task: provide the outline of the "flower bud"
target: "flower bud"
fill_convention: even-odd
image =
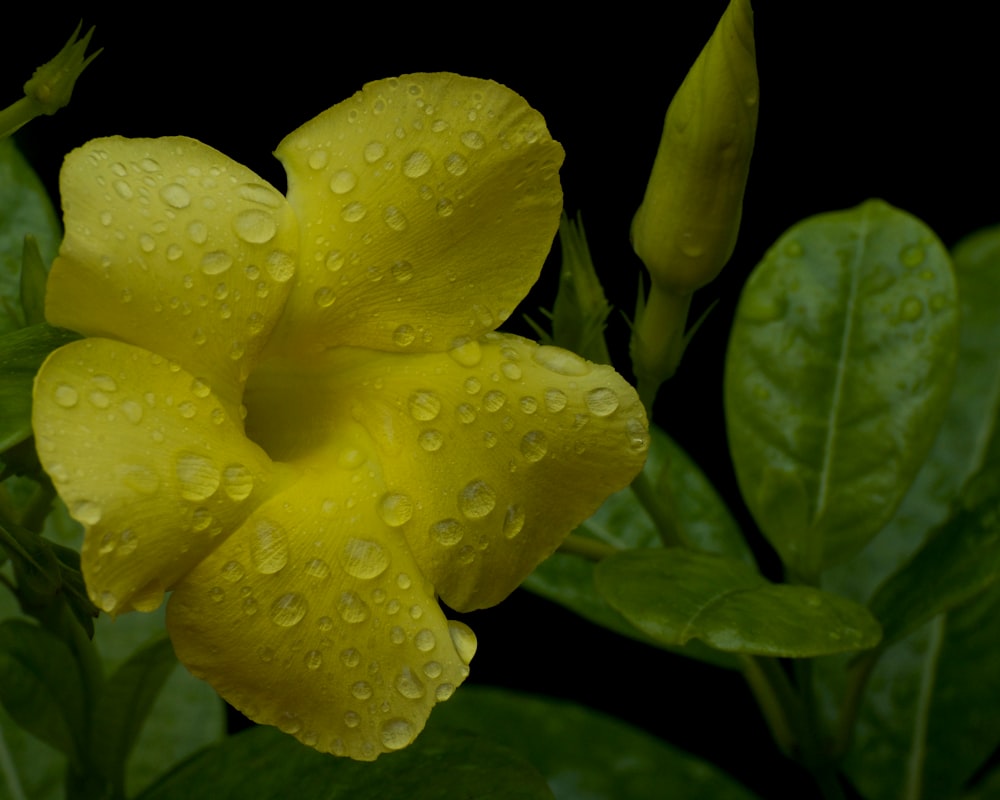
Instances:
[[[687,294],[715,279],[729,258],[736,242],[757,121],[759,90],[755,61],[752,16],[749,0],[732,0],[715,30],[682,84],[667,111],[662,137],[645,196],[631,224],[633,247],[649,271],[655,286]]]

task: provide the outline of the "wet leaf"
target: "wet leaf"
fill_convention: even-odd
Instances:
[[[694,638],[722,651],[753,655],[805,657],[870,648],[877,644],[880,636],[879,625],[865,608],[842,597],[809,587],[768,583],[753,567],[732,559],[676,548],[627,551],[604,560],[597,567],[595,575],[598,589],[612,606],[648,635],[666,644],[682,645]]]
[[[33,800],[64,800],[63,782],[67,762],[62,755],[27,732],[13,721],[0,706],[0,747],[4,747],[10,759],[5,763],[0,763],[0,800],[14,800],[18,798],[29,798]]]
[[[443,730],[427,730],[414,744],[397,753],[385,755],[372,764],[334,758],[306,747],[274,728],[258,727],[228,738],[220,744],[203,751],[140,796],[140,800],[174,800],[179,797],[300,797],[312,800],[384,800],[389,797],[423,800],[470,797],[485,800],[545,800],[553,798],[543,779],[519,754],[469,733]]]
[[[759,526],[793,572],[807,578],[859,551],[890,520],[927,454],[945,412],[958,345],[958,302],[949,256],[932,231],[915,218],[880,201],[870,201],[854,209],[815,216],[793,227],[776,242],[748,280],[739,304],[726,360],[725,403],[731,450],[741,490]]]
[[[658,797],[691,800],[751,800],[755,795],[711,765],[614,718],[568,702],[495,689],[466,686],[447,703],[435,709],[428,728],[450,727],[469,730],[511,748],[533,764],[546,779],[557,800],[647,800]]]
[[[20,304],[20,279],[25,235],[30,234],[36,237],[44,265],[51,264],[61,238],[61,231],[52,205],[40,180],[18,151],[10,138],[0,140],[0,335],[21,327],[26,323]]]
[[[691,547],[728,556],[752,563],[752,558],[740,531],[715,489],[691,458],[662,430],[651,426],[651,444],[644,472],[649,481],[660,512],[674,527],[680,537]],[[540,565],[523,585],[530,590],[570,609],[592,622],[626,636],[662,646],[639,631],[610,606],[594,587],[594,562],[573,554],[557,553]],[[661,540],[654,522],[630,488],[612,495],[594,515],[575,531],[577,535],[599,541],[618,549],[661,546]],[[736,661],[694,641],[680,653],[730,667],[737,667]]]

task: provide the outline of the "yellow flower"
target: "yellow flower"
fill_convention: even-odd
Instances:
[[[477,643],[469,627],[445,618],[436,598],[461,612],[498,603],[612,492],[627,484],[642,465],[648,440],[645,417],[634,391],[611,368],[593,365],[565,351],[494,332],[535,281],[558,224],[562,198],[557,173],[563,154],[539,115],[512,91],[491,82],[438,73],[375,82],[286,137],[276,151],[288,174],[288,200],[252,172],[197,141],[184,138],[95,140],[68,156],[61,180],[67,234],[48,283],[47,318],[89,336],[52,354],[36,379],[34,423],[41,460],[73,516],[86,527],[82,564],[91,596],[107,613],[154,609],[172,589],[166,622],[179,659],[243,712],[320,750],[367,760],[410,743],[433,707],[465,679]]]

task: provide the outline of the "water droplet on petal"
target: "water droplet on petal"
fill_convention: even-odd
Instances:
[[[308,608],[308,603],[302,595],[297,593],[286,593],[275,600],[270,609],[270,617],[275,624],[281,627],[292,627],[300,622],[307,612]]]
[[[323,661],[323,656],[321,652],[317,650],[311,650],[306,652],[303,659],[306,667],[312,671],[319,669]]]
[[[176,183],[171,183],[161,188],[159,192],[159,196],[164,203],[173,208],[178,209],[187,208],[191,202],[191,195],[184,187]]]
[[[279,283],[283,283],[289,280],[294,276],[296,263],[295,258],[291,255],[281,250],[273,250],[268,255],[265,262],[265,268],[272,279]]]
[[[925,250],[919,245],[910,245],[902,249],[899,254],[900,261],[906,266],[911,268],[916,267],[923,263],[925,256]]]
[[[353,190],[357,183],[357,177],[353,172],[347,169],[343,169],[334,173],[331,177],[329,186],[332,192],[339,195],[345,194]]]
[[[524,509],[518,505],[511,505],[506,511],[502,527],[502,532],[505,538],[512,539],[518,535],[523,529],[526,517]]]
[[[233,259],[229,254],[224,251],[211,251],[203,255],[200,267],[202,272],[207,275],[217,275],[225,272],[230,269],[233,263]]]
[[[463,537],[464,533],[464,529],[459,521],[453,518],[449,518],[438,521],[430,526],[430,535],[435,541],[443,546],[450,547],[459,543]]]
[[[448,629],[452,642],[459,657],[466,665],[470,664],[475,654],[477,647],[477,640],[473,631],[466,624],[453,620],[448,620]]]
[[[255,524],[250,542],[250,557],[254,569],[261,574],[272,574],[278,572],[288,563],[288,550],[287,535],[285,531],[278,523],[265,519],[258,519]]]
[[[558,374],[577,377],[584,376],[590,373],[592,368],[590,364],[575,354],[557,347],[544,345],[537,348],[533,354],[534,361],[547,369]]]
[[[241,580],[245,577],[245,570],[239,562],[234,560],[230,560],[223,565],[220,571],[223,578],[230,582],[235,583]]]
[[[469,130],[460,134],[460,139],[463,144],[470,149],[475,150],[481,150],[485,145],[485,140],[481,133],[477,131]]]
[[[483,400],[483,408],[489,412],[495,412],[501,409],[506,402],[506,397],[503,392],[496,390],[491,390],[484,395]]]
[[[392,719],[384,723],[380,731],[380,737],[383,745],[389,750],[399,750],[404,748],[412,742],[415,737],[416,732],[412,724],[406,720],[398,718]]]
[[[557,413],[563,410],[568,403],[567,395],[560,390],[555,388],[546,390],[544,397],[545,406],[547,411],[551,413]]]
[[[422,698],[425,694],[425,688],[422,682],[413,673],[409,667],[404,667],[397,676],[394,684],[397,692],[405,698],[413,700]]]
[[[428,452],[435,452],[443,445],[443,436],[440,431],[432,429],[421,432],[418,438],[418,442],[421,448]]]
[[[411,153],[404,159],[402,170],[404,175],[409,178],[418,178],[424,176],[431,168],[432,164],[432,160],[427,153],[418,150]]]
[[[373,141],[365,146],[363,153],[365,161],[371,164],[375,163],[385,156],[386,152],[386,147],[381,142]]]
[[[223,487],[226,494],[233,500],[238,502],[244,500],[252,493],[254,485],[253,475],[247,467],[238,463],[234,463],[227,466],[223,472]]]
[[[199,454],[187,452],[180,455],[176,461],[175,471],[179,484],[179,492],[182,498],[192,501],[202,501],[212,496],[218,488],[221,480],[220,472],[211,460]]]
[[[100,522],[102,515],[102,508],[96,503],[85,499],[74,504],[71,509],[72,515],[77,520],[86,525],[95,525]]]
[[[496,501],[496,491],[483,480],[474,480],[464,487],[458,496],[458,507],[462,514],[470,519],[481,519],[493,511]]]
[[[380,516],[386,524],[392,527],[398,527],[406,523],[413,515],[413,502],[407,495],[399,493],[391,493],[383,496],[379,503],[378,510]]]
[[[258,209],[248,209],[237,214],[233,221],[233,227],[237,236],[244,241],[253,244],[263,244],[273,239],[277,232],[277,223],[271,213]]]
[[[347,574],[358,579],[367,580],[372,579],[380,575],[388,568],[390,561],[389,555],[381,545],[373,541],[351,537],[346,542],[343,551],[343,568]]]
[[[601,417],[605,417],[611,414],[618,409],[619,403],[619,399],[615,392],[610,389],[601,387],[591,390],[586,396],[585,401],[588,408],[595,416]]]
[[[431,391],[418,391],[411,395],[409,399],[409,411],[412,417],[418,421],[431,421],[437,417],[440,412],[442,403],[439,397]]]
[[[463,175],[468,169],[468,162],[464,157],[457,153],[451,153],[445,158],[444,163],[446,170],[452,175],[457,177]]]
[[[79,399],[79,395],[76,389],[70,385],[65,383],[61,383],[56,386],[53,394],[56,403],[65,408],[71,408],[77,405]]]
[[[415,332],[412,326],[404,324],[396,328],[392,336],[394,344],[400,347],[406,347],[412,344],[415,339]]]
[[[346,622],[353,624],[362,622],[370,616],[370,610],[367,604],[354,592],[343,592],[340,596],[337,608],[342,619]]]

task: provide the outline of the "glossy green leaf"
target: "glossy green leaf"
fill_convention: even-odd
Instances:
[[[26,326],[40,325],[45,322],[44,306],[47,277],[47,270],[35,237],[29,234],[25,236],[22,261],[22,270],[20,278],[20,300]]]
[[[38,325],[0,335],[0,406],[3,410],[0,420],[0,453],[31,436],[32,387],[35,375],[47,356],[54,350],[80,337],[75,333],[46,325]]]
[[[1000,587],[995,586],[965,606],[938,617],[885,651],[870,678],[851,749],[844,767],[867,800],[894,800],[901,795],[913,798],[954,797],[1000,744],[1000,717],[995,713],[1000,704]]]
[[[933,529],[945,521],[962,486],[981,463],[1000,412],[1000,361],[997,357],[1000,329],[1000,225],[974,233],[958,244],[952,252],[961,308],[961,327],[958,365],[946,415],[930,452],[898,511],[876,538],[858,556],[824,573],[823,586],[866,604],[877,586],[909,559]]]
[[[124,794],[125,780],[125,764],[152,707],[165,682],[177,664],[169,639],[164,637],[155,640],[136,651],[109,679],[106,687],[95,707],[90,738],[92,761],[120,794]]]
[[[867,609],[844,598],[809,587],[768,583],[753,567],[733,559],[676,548],[626,551],[600,562],[595,571],[597,588],[610,604],[640,630],[666,644],[682,645],[695,638],[721,651],[753,655],[805,657],[871,648],[879,642],[880,628]]]
[[[74,760],[79,758],[86,735],[86,701],[75,658],[67,645],[48,631],[23,619],[8,619],[0,623],[0,699],[9,715],[23,728]]]
[[[32,234],[37,240],[44,264],[51,264],[62,236],[55,212],[40,180],[18,151],[10,138],[0,140],[0,335],[21,327],[26,323],[20,304],[20,278],[25,235]]]
[[[662,430],[651,426],[651,444],[644,472],[652,489],[652,500],[658,504],[657,511],[690,547],[731,557],[752,563],[752,557],[739,529],[717,492],[692,459]],[[594,562],[573,554],[557,553],[540,565],[523,585],[532,591],[572,610],[590,621],[621,634],[660,646],[664,645],[647,637],[611,608],[594,587]],[[654,521],[630,488],[612,495],[594,515],[574,532],[579,536],[596,540],[617,549],[662,546]],[[693,641],[681,653],[724,666],[736,668],[736,660]]]
[[[1000,436],[995,436],[982,467],[963,489],[956,512],[918,552],[912,560],[883,584],[872,599],[871,610],[884,625],[885,646],[909,633],[934,617],[967,601],[1000,579]]]
[[[435,709],[427,730],[448,727],[467,729],[513,749],[533,764],[546,778],[556,800],[649,800],[653,798],[683,798],[687,800],[751,800],[755,795],[711,765],[610,716],[568,702],[496,689],[466,686],[448,702]]]
[[[519,754],[466,732],[427,729],[414,744],[396,753],[383,756],[371,764],[335,758],[308,748],[274,728],[258,727],[231,737],[219,745],[203,751],[165,779],[140,795],[140,800],[173,800],[184,797],[308,798],[312,800],[384,800],[389,797],[410,800],[443,800],[447,798],[475,798],[485,800],[549,800],[553,797],[544,780]]]
[[[751,276],[743,292],[732,331],[725,369],[725,408],[732,455],[742,493],[759,526],[794,573],[810,578],[861,549],[891,518],[927,454],[946,409],[958,344],[958,301],[949,256],[932,231],[915,218],[878,200],[853,209],[816,216],[794,226],[776,242]]]

